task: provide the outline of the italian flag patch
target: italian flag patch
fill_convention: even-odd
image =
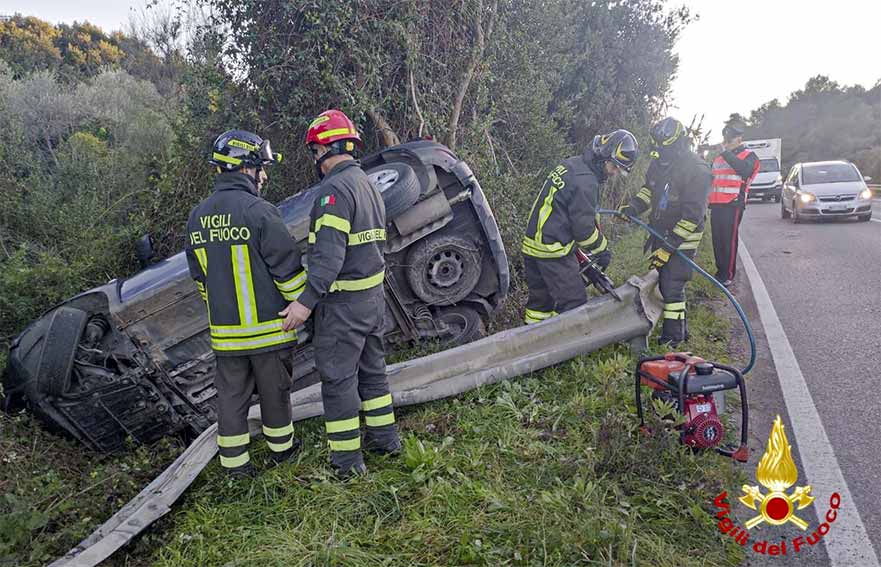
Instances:
[[[336,199],[335,201],[335,196],[332,194],[322,197],[320,200],[320,206],[335,205]]]

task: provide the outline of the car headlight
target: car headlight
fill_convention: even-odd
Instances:
[[[872,191],[868,188],[866,188],[859,194],[859,198],[864,199],[871,199],[872,197]]]
[[[802,203],[809,203],[816,200],[816,198],[813,194],[805,192],[803,192],[799,194],[799,198]]]
[[[776,180],[776,185],[780,185],[783,183],[783,179],[782,175],[778,175],[778,176]]]

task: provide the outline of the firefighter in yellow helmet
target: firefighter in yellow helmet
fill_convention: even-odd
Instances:
[[[244,130],[230,130],[216,138],[210,162],[217,170],[213,193],[192,210],[187,224],[188,242],[186,256],[190,273],[207,306],[211,345],[216,358],[215,377],[220,464],[233,476],[252,476],[256,473],[249,456],[249,431],[246,419],[254,389],[259,394],[263,424],[262,430],[269,447],[272,460],[278,464],[294,457],[301,443],[293,436],[289,393],[291,380],[290,363],[291,349],[297,342],[295,330],[285,330],[279,313],[304,290],[306,278],[296,246],[275,206],[261,198],[260,191],[267,177],[264,168],[280,161],[281,156],[272,152],[268,141]]]
[[[650,132],[653,144],[652,161],[648,169],[643,187],[620,211],[634,217],[650,210],[650,225],[663,236],[669,245],[651,236],[646,243],[646,249],[651,251],[650,267],[659,270],[659,289],[665,302],[660,342],[675,346],[688,339],[685,286],[692,276],[692,268],[676,253],[676,249],[688,257],[693,259],[702,237],[711,179],[709,168],[690,148],[689,138],[683,124],[674,118],[667,117],[654,124]]]
[[[576,308],[587,301],[586,289],[580,274],[575,249],[580,248],[592,254],[601,268],[605,269],[612,258],[606,238],[597,227],[596,218],[601,187],[608,177],[620,174],[625,175],[634,167],[638,153],[638,142],[628,130],[616,130],[608,134],[595,136],[591,146],[582,154],[565,159],[550,172],[532,207],[521,249],[524,256],[524,264],[529,293],[524,319],[527,324],[543,321],[559,313]]]

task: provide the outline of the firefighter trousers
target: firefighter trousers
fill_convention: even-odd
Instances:
[[[586,303],[587,299],[586,287],[579,270],[579,265],[574,253],[561,258],[540,259],[524,256],[525,273],[529,291],[524,320],[528,324],[540,322],[563,312],[574,309]]]
[[[662,319],[662,331],[660,342],[675,345],[688,339],[686,312],[686,303],[685,286],[692,277],[692,269],[678,254],[672,253],[668,262],[659,271],[659,289],[664,301],[664,309]],[[694,259],[695,250],[683,251],[687,257]]]
[[[732,204],[714,205],[710,207],[711,213],[712,237],[715,261],[717,267],[716,278],[722,282],[735,279],[737,255],[739,240],[739,228],[744,209],[739,204],[733,203]]]
[[[258,354],[235,356],[217,356],[215,380],[218,424],[218,442],[221,465],[226,468],[236,468],[247,465],[250,460],[248,449],[250,437],[247,421],[247,414],[255,387],[258,394],[263,422],[262,431],[271,451],[278,453],[288,450],[293,446],[293,431],[290,402],[291,374],[291,349],[284,349]]]
[[[357,292],[337,292],[322,299],[316,311],[315,363],[321,377],[325,422],[331,454],[331,465],[341,473],[363,464],[359,416],[359,410],[364,412],[366,426],[365,449],[383,452],[397,451],[400,447],[393,407],[386,374],[383,340],[383,318],[386,311],[382,285],[369,290]]]

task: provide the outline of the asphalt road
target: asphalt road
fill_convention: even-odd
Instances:
[[[796,357],[862,521],[877,554],[881,555],[881,388],[881,228],[876,222],[841,221],[799,224],[781,220],[779,204],[757,203],[748,206],[740,232],[763,280]],[[753,456],[749,462],[753,469],[761,456],[774,414],[781,413],[798,463],[798,440],[794,437],[765,338],[759,328],[759,364],[749,377]],[[735,293],[742,301],[755,327],[761,327],[742,264],[736,277]],[[809,556],[802,556],[797,564],[827,564],[824,550],[817,549]],[[835,487],[816,487],[813,494],[828,495]],[[875,217],[881,220],[881,200],[874,203]],[[799,485],[809,483],[800,467]],[[816,526],[816,518],[810,513],[804,519]],[[775,565],[788,564],[774,560]]]

